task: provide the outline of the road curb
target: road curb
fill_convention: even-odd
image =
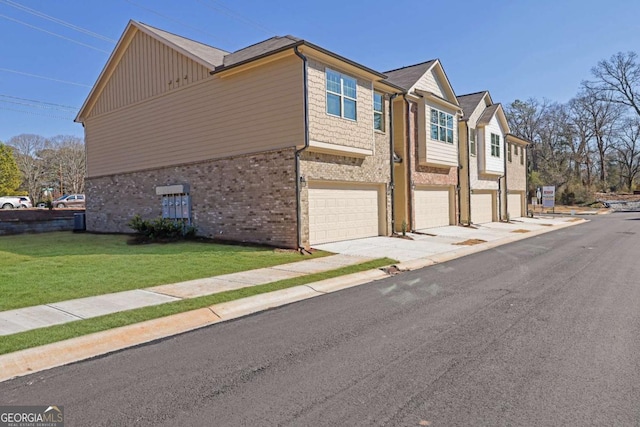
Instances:
[[[0,355],[0,382],[103,355],[153,341],[270,309],[389,277],[386,272],[376,269],[343,276],[241,299],[117,328],[11,353]],[[402,263],[395,265],[401,270],[414,270],[445,262],[506,244],[576,225],[590,221],[582,219],[579,221],[563,223],[551,227],[455,250],[425,258]]]

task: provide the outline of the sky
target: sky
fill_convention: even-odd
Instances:
[[[592,0],[495,0],[473,1],[396,0],[392,1],[293,0],[0,0],[0,141],[7,142],[12,136],[29,133],[50,137],[61,135],[83,136],[83,127],[73,121],[129,21],[133,19],[228,51],[234,51],[276,35],[295,35],[375,70],[384,71],[439,58],[457,96],[488,89],[494,101],[508,104],[517,99],[537,98],[565,103],[578,93],[581,81],[591,78],[590,71],[600,60],[609,59],[615,52],[640,51],[640,2],[633,0],[613,0],[604,3]]]

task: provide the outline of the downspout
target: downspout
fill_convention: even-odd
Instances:
[[[504,199],[505,207],[505,218],[507,221],[510,219],[508,213],[508,200],[507,171],[507,155],[508,155],[506,135],[505,138],[505,146],[504,167],[504,191],[505,191],[504,195],[505,201]],[[510,154],[510,149],[509,152]]]
[[[460,136],[459,125],[458,127],[458,156],[459,158],[457,172],[457,198],[458,212],[457,225],[461,225],[461,217],[462,211],[461,213],[462,208],[461,203],[461,187],[460,174],[460,170],[463,166],[462,159],[462,152],[460,148]],[[468,140],[468,130],[467,133],[467,147],[469,143]],[[468,128],[465,122],[465,129]],[[468,166],[467,164],[467,169],[469,169]]]
[[[300,154],[305,150],[309,148],[309,117],[308,94],[308,83],[307,58],[298,50],[298,46],[294,46],[294,53],[303,60],[303,99],[304,121],[304,146],[300,149],[295,151],[296,186],[296,199],[297,221],[297,242],[298,250],[303,253],[305,250],[302,244],[302,223],[301,200],[301,182],[302,178],[300,168]]]
[[[411,174],[412,163],[411,162],[411,145],[410,143],[412,135],[411,136],[410,103],[407,99],[406,94],[403,94],[403,98],[407,109],[406,120],[407,151],[406,158],[407,180],[407,189],[409,194],[407,196],[408,218],[408,225],[407,229],[413,231],[413,207],[412,198],[413,184]]]
[[[470,153],[470,133],[468,124],[468,120],[466,123],[467,131],[467,152],[468,150],[467,156],[468,160],[467,169],[467,182],[468,190],[467,194],[468,202],[468,224],[466,225],[472,226],[471,207],[471,192],[470,169],[471,156]],[[476,129],[475,142],[474,140],[475,145],[475,149],[476,167],[476,176],[477,174],[477,166],[478,146],[477,142],[478,138]]]
[[[400,94],[396,93],[390,97],[389,104],[389,118],[390,122],[389,127],[390,151],[390,186],[391,208],[391,234],[395,234],[395,204],[394,200],[395,190],[395,184],[394,179],[395,175],[394,171],[395,167],[395,163],[394,159],[395,155],[394,138],[394,130],[393,125],[394,121],[393,108],[393,102],[395,98]]]
[[[528,205],[529,205],[528,201],[529,197],[529,178],[528,174],[529,168],[529,158],[528,154],[529,150],[529,146],[528,144],[523,148],[525,148],[524,153],[526,156],[524,162],[523,161],[525,168],[525,213],[528,218],[529,216],[529,209]]]

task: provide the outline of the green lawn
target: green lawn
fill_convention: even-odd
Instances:
[[[127,245],[128,236],[112,235],[78,234],[70,232],[0,236],[0,311],[114,292],[148,287],[266,267],[310,258],[294,252],[279,252],[272,249],[190,241],[165,244]],[[328,253],[315,253],[313,257],[324,256]]]
[[[220,303],[322,280],[381,267],[395,263],[393,259],[383,258],[359,264],[329,271],[236,290],[190,299],[127,311],[85,320],[76,321],[1,337],[0,342],[0,354],[4,354],[93,333],[127,325],[209,306]]]

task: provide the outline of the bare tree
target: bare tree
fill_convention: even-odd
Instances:
[[[629,107],[640,117],[640,63],[638,63],[638,58],[636,52],[618,52],[609,59],[600,61],[591,71],[596,80],[584,82],[583,85],[597,94],[601,100],[622,105]]]
[[[74,193],[84,193],[84,180],[86,169],[84,141],[80,138],[68,135],[60,135],[51,139],[53,152],[55,156],[50,163],[50,166],[60,178],[61,192]]]
[[[22,185],[34,203],[38,201],[42,193],[42,189],[47,170],[47,164],[41,156],[42,151],[48,147],[48,143],[47,139],[39,135],[27,134],[22,134],[9,139],[6,145],[13,146],[16,163],[22,174],[23,181]]]
[[[631,190],[635,179],[640,173],[640,118],[634,118],[626,121],[620,132],[620,144],[616,147],[617,157],[621,170],[621,176],[627,189]]]
[[[584,111],[591,125],[593,145],[598,157],[599,177],[602,185],[605,186],[608,177],[607,158],[610,151],[614,146],[616,142],[616,133],[618,125],[623,116],[623,108],[618,104],[611,101],[611,99],[602,98],[602,94],[593,89],[586,88],[578,98],[580,107],[584,109]]]

